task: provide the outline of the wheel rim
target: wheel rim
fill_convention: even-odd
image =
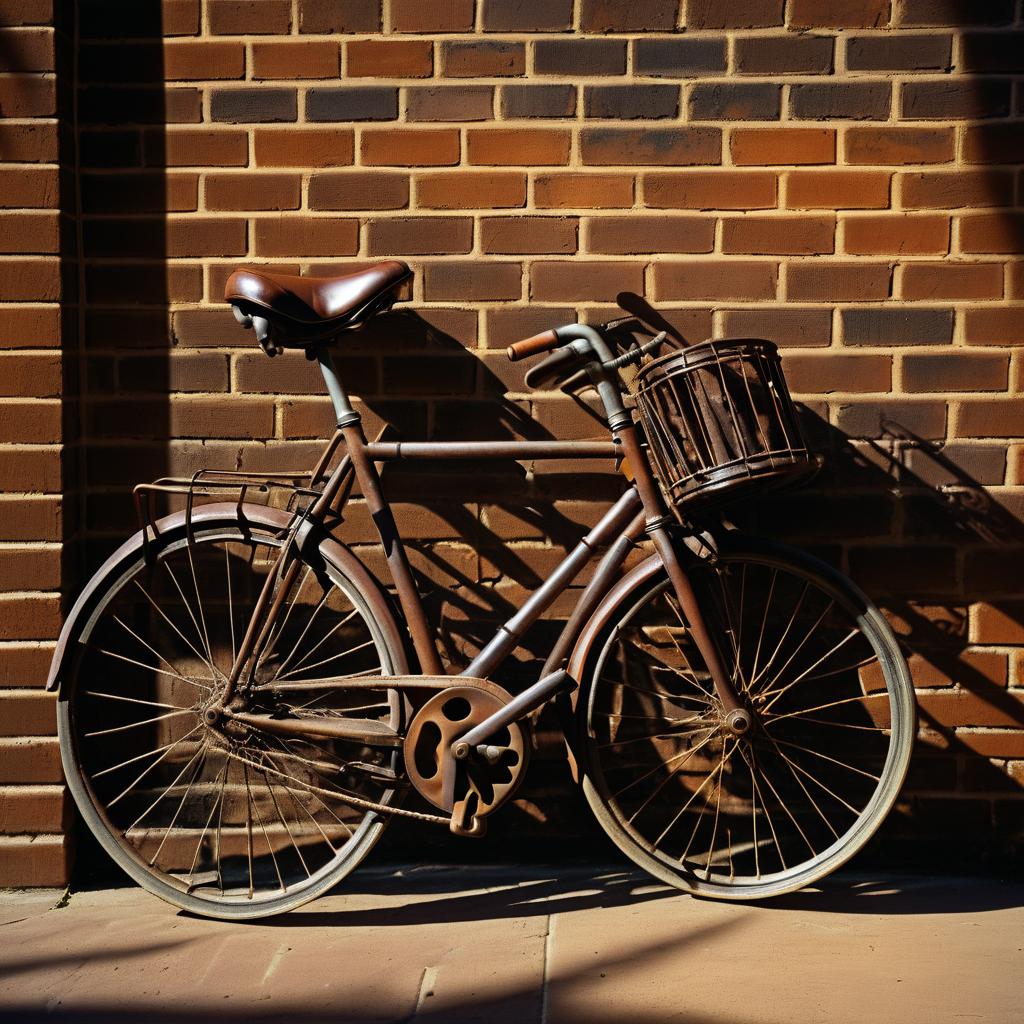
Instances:
[[[591,784],[630,848],[685,888],[721,895],[760,895],[799,887],[837,867],[870,837],[897,794],[909,752],[907,682],[892,665],[888,634],[876,611],[817,577],[768,556],[738,555],[695,569],[693,583],[715,633],[723,637],[735,687],[755,724],[742,736],[729,729],[709,676],[665,579],[646,589],[611,628],[597,658],[587,704],[587,734]]]
[[[193,546],[181,539],[160,548],[150,566],[139,560],[106,592],[79,637],[81,646],[61,713],[73,792],[102,844],[139,881],[162,896],[191,909],[248,914],[297,904],[317,893],[347,861],[361,857],[379,829],[381,817],[345,802],[345,797],[386,804],[395,796],[386,774],[393,770],[393,754],[349,741],[282,737],[251,729],[234,729],[207,709],[216,702],[260,588],[280,548],[280,537],[219,529],[196,533]],[[290,604],[261,659],[248,695],[254,711],[310,716],[371,718],[398,728],[402,714],[398,694],[383,688],[359,691],[303,690],[303,684],[315,678],[391,673],[394,665],[387,644],[360,595],[334,566],[301,567]]]

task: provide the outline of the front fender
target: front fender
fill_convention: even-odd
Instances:
[[[101,566],[85,585],[66,618],[60,633],[50,667],[46,689],[60,692],[63,672],[74,652],[73,638],[89,619],[106,587],[125,572],[142,554],[147,536],[140,530],[123,543]],[[351,550],[330,535],[314,528],[307,540],[314,538],[320,553],[340,568],[365,597],[382,630],[401,661],[395,668],[396,674],[407,674],[406,644],[396,622],[385,592]],[[294,516],[284,510],[260,505],[217,502],[199,506],[192,511],[191,522],[194,529],[221,520],[242,525],[246,523],[284,533],[293,525]],[[184,535],[187,528],[186,512],[182,510],[157,520],[150,528],[148,538],[151,544],[172,541]]]

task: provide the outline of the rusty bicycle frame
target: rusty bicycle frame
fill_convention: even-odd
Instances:
[[[571,327],[597,357],[587,369],[602,398],[612,436],[610,441],[559,441],[370,443],[335,371],[331,354],[323,347],[314,350],[337,416],[338,428],[309,479],[313,485],[342,444],[345,451],[310,507],[298,519],[259,595],[219,700],[204,711],[211,724],[223,715],[245,721],[244,706],[233,702],[247,666],[256,664],[288,600],[302,561],[296,556],[319,526],[329,531],[327,517],[339,514],[354,484],[358,484],[380,540],[422,676],[435,679],[488,678],[517,645],[522,636],[599,552],[606,550],[595,573],[548,656],[538,681],[452,744],[452,756],[462,760],[499,729],[523,718],[575,684],[559,667],[570,652],[574,640],[609,588],[625,559],[644,533],[651,539],[715,685],[727,729],[738,735],[750,728],[750,713],[741,705],[677,552],[668,526],[674,521],[664,503],[630,412],[625,409],[611,354],[597,330],[577,324]],[[541,585],[503,625],[458,676],[445,676],[404,546],[382,487],[378,463],[406,459],[499,459],[534,460],[615,457],[631,485]],[[301,730],[339,736],[342,724],[304,722]],[[262,728],[296,732],[298,724],[261,720]]]

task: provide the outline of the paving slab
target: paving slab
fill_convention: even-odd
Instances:
[[[964,879],[905,877],[887,881],[843,876],[818,889],[760,905],[713,903],[686,897],[622,868],[470,868],[362,870],[350,879],[348,888],[280,918],[245,925],[190,918],[135,888],[76,893],[58,910],[59,894],[0,893],[0,1022],[204,1024],[208,1021],[302,1021],[306,1024],[408,1021],[453,1024],[602,1024],[606,1022],[858,1022],[874,1018],[933,1024],[963,1019],[998,1024],[1020,1021],[1024,986],[1024,885]]]

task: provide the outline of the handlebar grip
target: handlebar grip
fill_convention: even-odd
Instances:
[[[515,361],[550,350],[559,346],[562,342],[557,338],[556,331],[552,329],[515,343],[507,348],[508,359]]]

